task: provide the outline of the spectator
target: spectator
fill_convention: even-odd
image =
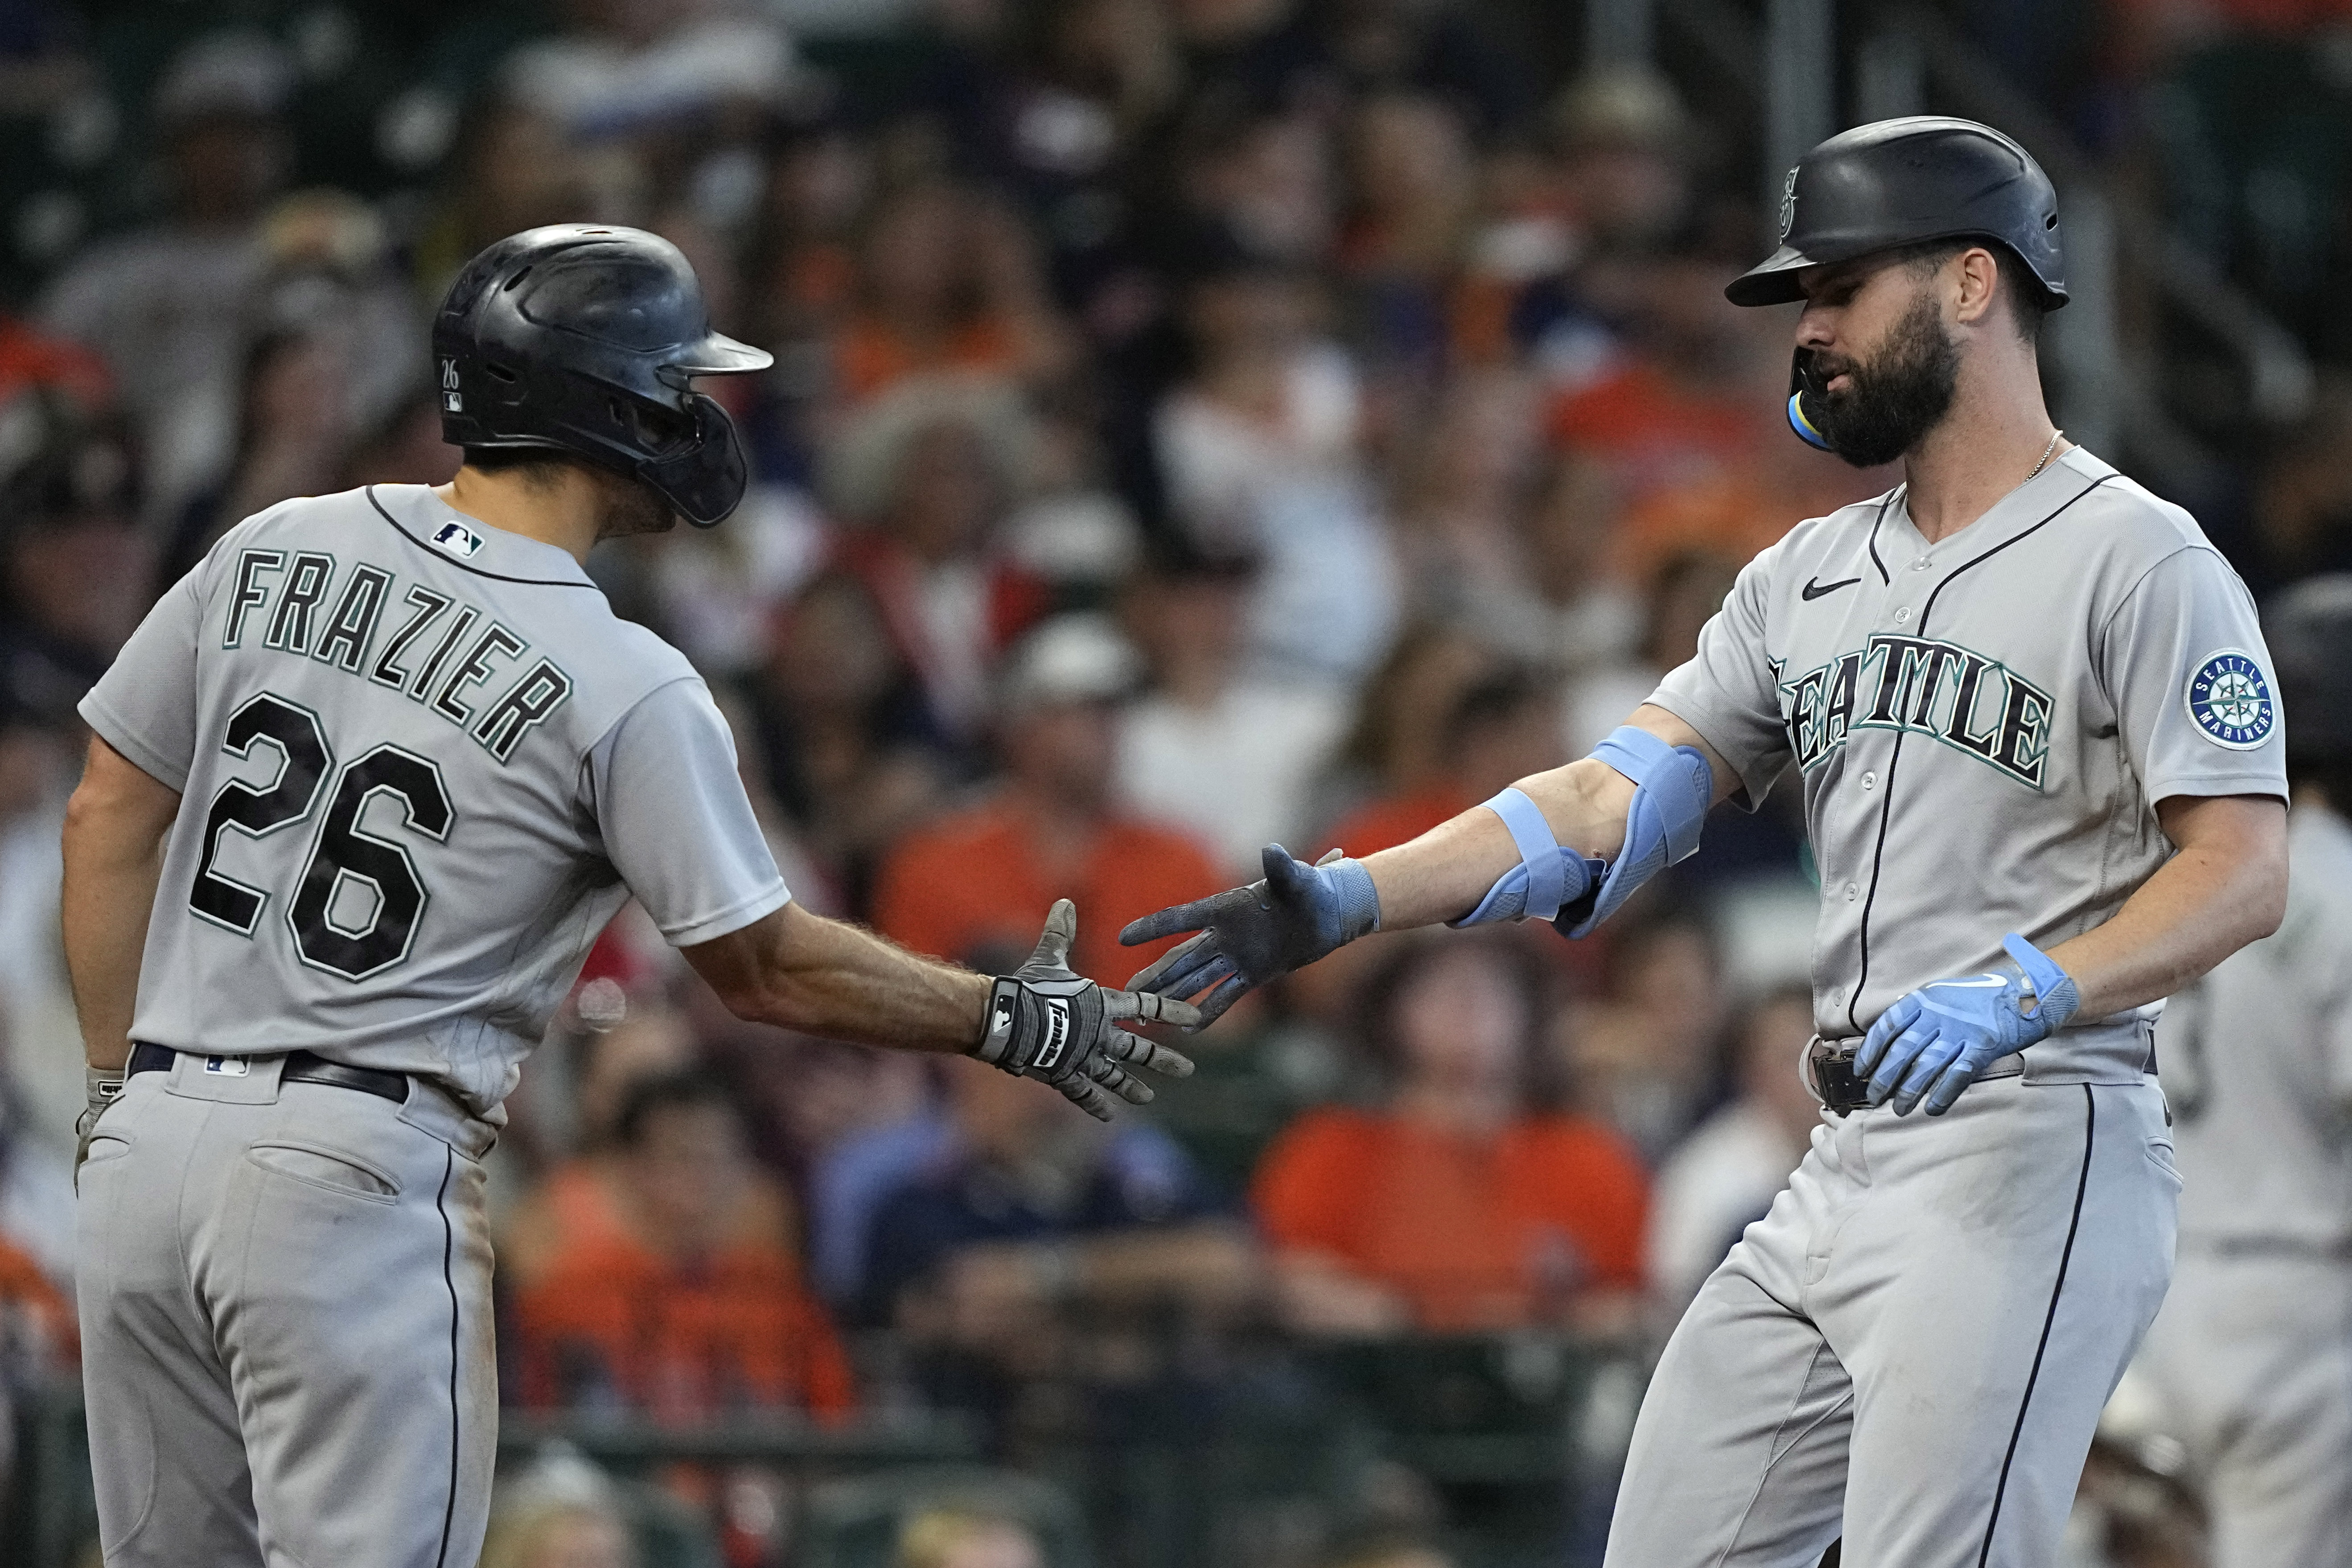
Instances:
[[[975,739],[987,709],[989,670],[997,654],[1038,616],[1045,600],[1040,584],[1003,559],[1001,525],[1029,482],[1035,431],[1017,400],[1003,388],[930,379],[909,383],[867,410],[842,432],[830,455],[827,490],[835,511],[858,528],[841,540],[841,564],[866,583],[900,659],[917,674],[935,724],[959,743]]]
[[[1253,1207],[1275,1251],[1277,1305],[1284,1321],[1301,1333],[1332,1334],[1490,1331],[1544,1324],[1615,1325],[1643,1281],[1641,1239],[1647,1201],[1645,1178],[1632,1151],[1602,1124],[1551,1109],[1539,1044],[1546,988],[1533,959],[1507,938],[1457,937],[1399,945],[1363,1000],[1364,1037],[1384,1083],[1378,1108],[1310,1111],[1286,1130],[1265,1157],[1253,1186]]]
[[[415,256],[415,290],[420,298],[439,299],[466,261],[493,242],[514,233],[551,224],[611,218],[612,193],[601,186],[590,159],[572,143],[559,120],[510,93],[486,90],[458,124],[438,204],[427,219]]]
[[[933,811],[954,767],[951,749],[932,717],[920,687],[888,636],[870,591],[857,577],[838,570],[817,577],[775,616],[765,661],[750,687],[753,731],[778,802],[803,844],[855,911],[866,909],[879,858],[903,832]]]
[[[1055,898],[1071,897],[1083,914],[1070,961],[1078,972],[1111,984],[1124,979],[1171,943],[1123,949],[1117,934],[1129,921],[1168,904],[1204,896],[1226,884],[1207,854],[1181,831],[1130,814],[1116,795],[1117,704],[1133,689],[1139,673],[1135,653],[1102,617],[1073,616],[1048,622],[1013,652],[1000,683],[998,739],[1004,780],[994,795],[908,836],[886,863],[877,888],[873,919],[882,933],[920,952],[991,969],[1010,968],[1026,956]]]
[[[1565,1060],[1580,1103],[1612,1124],[1655,1169],[1710,1106],[1718,1041],[1728,1014],[1721,948],[1702,908],[1664,904],[1665,888],[1615,918],[1613,942],[1608,949],[1608,1001],[1587,1009],[1556,1053]]]
[[[1152,690],[1127,709],[1121,730],[1119,785],[1125,798],[1142,810],[1180,824],[1217,851],[1225,873],[1250,882],[1261,875],[1261,851],[1269,841],[1304,841],[1309,783],[1335,742],[1345,716],[1338,695],[1326,686],[1282,682],[1249,673],[1244,663],[1243,619],[1257,564],[1252,558],[1201,552],[1180,545],[1171,549],[1129,595],[1127,618],[1152,668]]]
[[[1622,66],[1601,68],[1576,81],[1560,94],[1551,114],[1562,156],[1561,183],[1569,203],[1591,246],[1610,247],[1651,243],[1674,233],[1685,219],[1693,193],[1695,130],[1671,84],[1648,67]]]
[[[515,1286],[517,1383],[528,1406],[638,1411],[663,1421],[706,1419],[743,1408],[797,1408],[831,1419],[845,1416],[855,1403],[847,1364],[826,1316],[804,1287],[788,1242],[789,1206],[782,1193],[750,1162],[736,1101],[724,1084],[689,1071],[640,1082],[623,1105],[614,1151],[559,1168],[513,1220],[512,1238],[500,1250]]]
[[[1705,550],[1681,552],[1664,559],[1648,580],[1642,636],[1629,656],[1590,664],[1566,688],[1564,712],[1566,750],[1572,756],[1584,756],[1652,695],[1665,674],[1695,656],[1701,630],[1721,607],[1738,572],[1736,563]]]
[[[237,435],[228,468],[218,483],[203,490],[184,508],[173,533],[160,576],[161,583],[174,582],[201,559],[219,536],[246,518],[291,497],[331,494],[338,486],[354,434],[345,347],[329,322],[315,320],[266,334],[248,348],[240,383]]]
[[[1431,785],[1445,769],[1445,723],[1464,694],[1496,670],[1496,657],[1467,632],[1421,621],[1405,628],[1358,690],[1353,715],[1325,777],[1318,781],[1314,817],[1318,827],[1338,821],[1372,800],[1404,795]]]
[[[215,477],[236,439],[236,391],[248,303],[269,268],[258,219],[289,172],[290,152],[282,115],[294,65],[278,47],[257,32],[224,31],[201,38],[174,57],[156,88],[151,110],[162,144],[169,215],[163,223],[92,246],[53,280],[39,311],[48,328],[95,348],[111,368],[149,465],[151,516],[170,518],[191,492]]]
[[[1370,801],[1335,825],[1328,835],[1330,845],[1357,859],[1413,839],[1486,800],[1514,782],[1565,762],[1557,725],[1557,699],[1548,684],[1525,666],[1503,667],[1462,694],[1451,706],[1441,736],[1442,763],[1420,787]]]
[[[861,299],[834,348],[836,392],[850,406],[869,401],[912,377],[947,372],[993,377],[1015,384],[1043,384],[1068,368],[1072,345],[1049,308],[1029,237],[1008,213],[958,187],[937,183],[916,185],[882,198],[870,217],[859,248]]]
[[[953,1136],[941,1156],[880,1203],[868,1238],[862,1301],[869,1321],[894,1322],[919,1345],[977,1357],[1005,1372],[1034,1375],[1055,1364],[1055,1343],[1077,1324],[1056,1323],[1055,1308],[1073,1309],[1087,1325],[1104,1325],[1112,1315],[1171,1302],[1190,1312],[1226,1314],[1255,1294],[1255,1249],[1220,1208],[1178,1146],[1144,1122],[1099,1124],[1041,1085],[1005,1077],[968,1058],[948,1061]]]
[[[1763,1217],[1804,1155],[1812,1131],[1821,1122],[1820,1106],[1801,1078],[1801,1059],[1813,1033],[1811,987],[1791,983],[1766,993],[1750,1007],[1736,1036],[1738,1096],[1685,1138],[1659,1173],[1648,1238],[1649,1277],[1660,1303],[1672,1316],[1678,1316],[1749,1222]]]
[[[1044,1551],[1034,1531],[1015,1518],[958,1507],[929,1509],[908,1520],[900,1531],[896,1549],[895,1568],[1045,1568]]]
[[[1539,479],[1532,392],[1522,377],[1492,368],[1459,374],[1439,398],[1422,435],[1404,440],[1396,512],[1399,553],[1418,615],[1473,632],[1490,644],[1531,660],[1552,654],[1551,609],[1536,591],[1521,522]]]
[[[478,1568],[636,1568],[639,1558],[612,1479],[588,1461],[563,1448],[542,1457],[520,1472],[502,1475],[494,1499],[493,1515]]]
[[[1433,97],[1389,92],[1358,107],[1350,127],[1349,153],[1355,213],[1339,244],[1337,260],[1347,288],[1352,339],[1402,413],[1426,399],[1445,368],[1450,345],[1452,293],[1462,262],[1475,198],[1473,153],[1463,120],[1446,103]]]
[[[1294,676],[1352,682],[1375,664],[1395,622],[1399,591],[1391,552],[1373,499],[1360,449],[1361,411],[1356,371],[1344,350],[1323,335],[1316,319],[1321,304],[1314,277],[1270,251],[1254,248],[1227,233],[1212,238],[1189,293],[1185,319],[1195,350],[1195,370],[1157,411],[1154,440],[1174,513],[1194,539],[1260,554],[1266,564],[1250,617],[1254,653],[1271,668]]]
[[[1609,254],[1588,266],[1588,286],[1613,296],[1603,304],[1623,317],[1626,352],[1613,371],[1556,397],[1547,420],[1554,444],[1605,465],[1628,504],[1637,504],[1663,488],[1699,482],[1750,457],[1764,440],[1792,440],[1781,425],[1788,374],[1780,340],[1767,335],[1770,320],[1748,321],[1722,298],[1722,286],[1738,269],[1724,256],[1748,238],[1744,225],[1725,224],[1721,234],[1696,225],[1665,243]]]

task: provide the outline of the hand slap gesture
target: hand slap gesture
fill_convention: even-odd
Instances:
[[[1263,851],[1265,880],[1158,912],[1129,924],[1120,934],[1121,945],[1133,946],[1190,930],[1199,933],[1129,979],[1129,986],[1140,994],[1175,999],[1209,992],[1198,1008],[1201,1023],[1212,1022],[1249,989],[1309,963],[1379,926],[1379,902],[1370,877],[1360,863],[1335,852],[1311,867],[1275,843]]]
[[[1069,969],[1066,957],[1077,926],[1075,904],[1064,898],[1054,904],[1031,957],[1011,976],[998,978],[991,990],[985,1031],[974,1055],[1016,1076],[1040,1078],[1098,1119],[1110,1121],[1112,1093],[1139,1105],[1155,1098],[1152,1088],[1127,1069],[1133,1066],[1178,1079],[1192,1074],[1193,1063],[1169,1047],[1117,1026],[1124,1022],[1163,1023],[1191,1030],[1204,1021],[1197,1009],[1182,1000],[1103,988]]]

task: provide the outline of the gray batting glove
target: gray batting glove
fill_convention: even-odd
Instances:
[[[1154,1090],[1127,1068],[1137,1067],[1178,1079],[1191,1075],[1194,1065],[1185,1055],[1117,1025],[1123,1021],[1162,1022],[1189,1030],[1202,1023],[1200,1011],[1188,1003],[1154,995],[1105,988],[1072,972],[1066,961],[1077,925],[1075,905],[1066,898],[1054,904],[1031,958],[1012,975],[996,979],[991,992],[985,1035],[973,1054],[1015,1076],[1040,1078],[1099,1120],[1111,1120],[1113,1094],[1139,1105],[1154,1099]]]
[[[86,1067],[87,1108],[77,1120],[78,1145],[73,1167],[73,1184],[78,1194],[79,1173],[89,1155],[96,1126],[104,1113],[120,1095],[127,1081],[127,1069],[104,1070]]]

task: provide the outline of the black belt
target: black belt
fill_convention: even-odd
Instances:
[[[1805,1082],[1827,1110],[1843,1118],[1855,1110],[1869,1108],[1868,1080],[1856,1074],[1852,1067],[1861,1042],[1860,1038],[1826,1039],[1816,1036],[1807,1050]],[[1970,1082],[1980,1082],[2022,1074],[2024,1065],[2021,1052],[2011,1052],[1988,1063]]]
[[[355,1090],[400,1104],[406,1101],[410,1081],[404,1073],[359,1068],[329,1061],[305,1050],[286,1053],[279,1081],[307,1082]],[[128,1063],[126,1076],[146,1071],[169,1070],[179,1053],[171,1049],[148,1042],[134,1043]],[[230,1059],[206,1058],[209,1061]]]

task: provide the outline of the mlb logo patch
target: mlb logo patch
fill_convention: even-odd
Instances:
[[[243,1058],[216,1056],[211,1056],[205,1059],[204,1071],[209,1074],[234,1077],[242,1077],[249,1074],[250,1063]]]
[[[459,559],[471,559],[486,543],[484,538],[459,523],[454,521],[444,524],[432,535],[431,543]]]

